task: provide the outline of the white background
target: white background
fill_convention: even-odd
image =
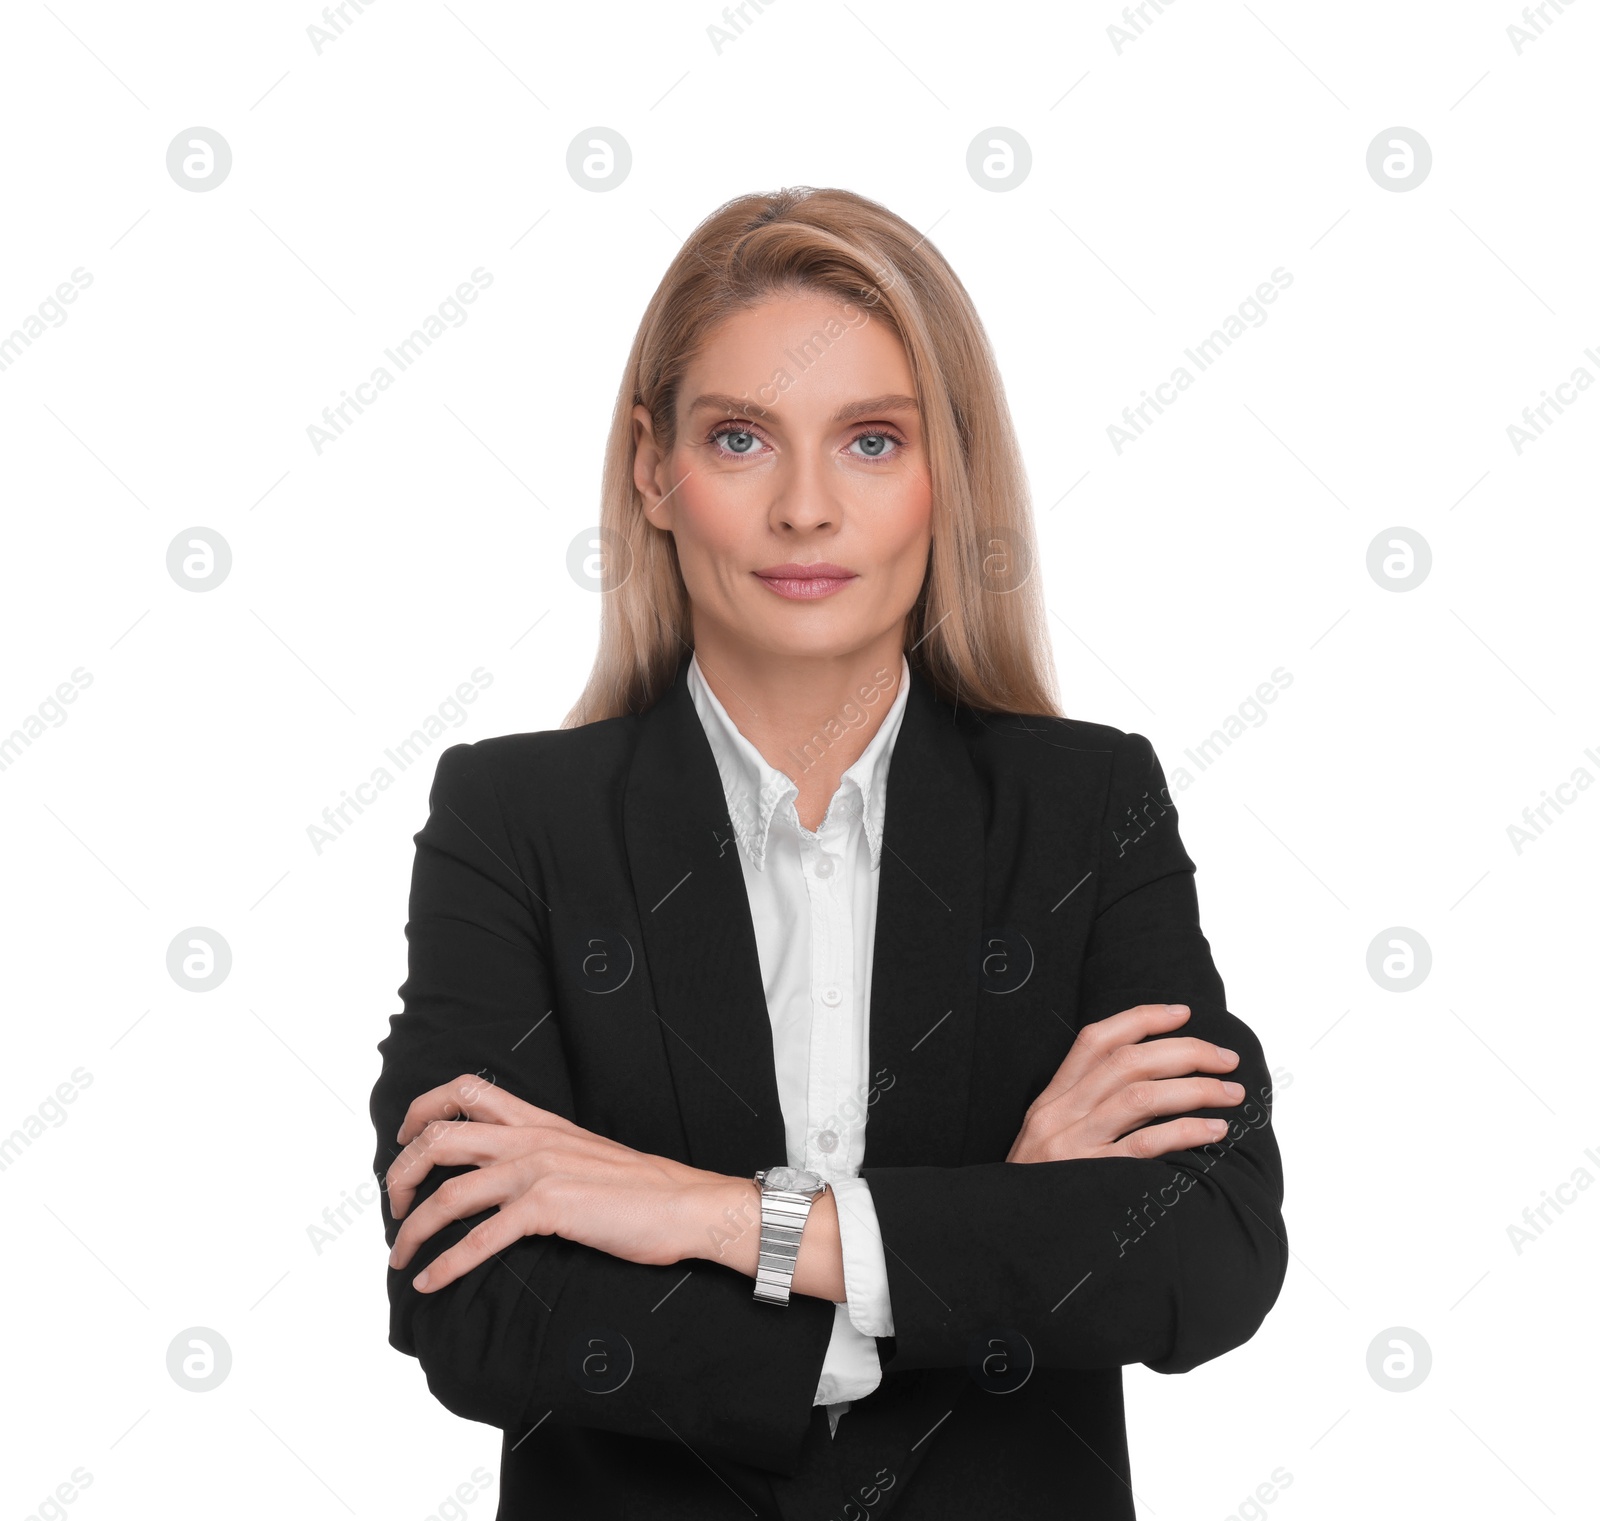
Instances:
[[[1150,736],[1168,770],[1228,999],[1282,1069],[1277,1107],[1293,1259],[1279,1304],[1251,1343],[1181,1378],[1126,1372],[1139,1515],[1223,1521],[1280,1468],[1269,1517],[1593,1515],[1594,1269],[1600,1190],[1579,1191],[1519,1253],[1506,1229],[1581,1168],[1599,1179],[1591,863],[1600,799],[1588,788],[1518,851],[1507,828],[1600,752],[1592,661],[1597,393],[1585,392],[1519,454],[1506,429],[1600,348],[1594,289],[1597,11],[1573,6],[1517,51],[1512,4],[1175,3],[1118,48],[1111,3],[937,12],[907,0],[779,1],[718,52],[711,1],[538,8],[477,0],[378,0],[317,52],[312,4],[14,3],[5,8],[0,335],[21,326],[77,268],[93,283],[0,371],[5,557],[0,736],[23,724],[78,667],[93,680],[0,775],[9,1032],[0,1066],[0,1139],[72,1084],[75,1096],[0,1173],[6,1334],[4,1514],[27,1515],[79,1466],[93,1475],[66,1514],[425,1517],[481,1464],[496,1472],[499,1433],[450,1416],[386,1339],[383,1244],[375,1205],[317,1252],[307,1230],[371,1175],[366,1103],[405,964],[405,899],[435,757],[409,770],[320,855],[306,831],[479,666],[493,679],[444,743],[559,725],[591,662],[599,603],[567,574],[567,547],[596,521],[601,445],[634,326],[681,237],[731,195],[789,184],[842,185],[879,199],[932,237],[970,289],[998,353],[1032,477],[1065,710]],[[493,276],[471,313],[320,455],[305,431],[478,266]],[[1281,265],[1293,284],[1198,383],[1120,454],[1106,429]],[[165,1368],[171,1339],[199,1325],[227,1340],[233,1371],[209,1394],[180,1389]],[[227,139],[233,168],[215,190],[191,194],[166,171],[168,143],[197,124]],[[179,988],[165,967],[169,942],[195,925],[227,940],[233,971],[209,994]],[[632,173],[598,194],[568,175],[568,143],[598,124],[628,140]],[[1367,145],[1397,125],[1432,145],[1428,179],[1396,193],[1368,174]],[[168,544],[198,526],[231,545],[229,578],[197,594],[167,573]],[[1000,125],[1028,141],[1032,172],[1003,193],[967,173],[968,144]],[[1395,926],[1432,948],[1429,977],[1397,994],[1367,972],[1368,945]],[[1368,1374],[1368,1345],[1395,1326],[1432,1348],[1429,1377],[1400,1394]],[[1368,545],[1397,526],[1428,542],[1432,572],[1407,592],[1368,573]],[[1293,683],[1206,771],[1184,758],[1281,666]]]

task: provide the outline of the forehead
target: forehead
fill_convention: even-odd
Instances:
[[[775,417],[835,419],[871,400],[878,412],[916,411],[915,388],[908,358],[895,331],[865,308],[818,291],[776,296],[723,320],[707,337],[689,364],[680,393],[680,407],[686,416],[706,412],[724,413],[767,409]]]

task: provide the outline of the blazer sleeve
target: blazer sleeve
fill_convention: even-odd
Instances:
[[[1118,734],[1100,835],[1096,905],[1081,972],[1080,1027],[1142,1002],[1187,1003],[1192,1017],[1173,1034],[1199,1036],[1240,1053],[1231,1077],[1245,1086],[1239,1105],[1188,1112],[1232,1122],[1219,1142],[1149,1160],[1123,1157],[945,1167],[865,1168],[886,1249],[894,1329],[886,1371],[979,1363],[994,1337],[1022,1335],[1038,1366],[1081,1369],[1143,1363],[1159,1373],[1182,1373],[1245,1342],[1275,1302],[1288,1266],[1281,1161],[1271,1122],[1271,1080],[1260,1041],[1225,1005],[1224,989],[1199,923],[1193,864],[1181,842],[1178,817],[1153,747],[1141,734]]]
[[[419,1359],[434,1397],[457,1415],[511,1431],[544,1420],[686,1443],[695,1451],[789,1474],[797,1471],[834,1317],[833,1304],[799,1295],[781,1315],[752,1302],[750,1280],[717,1264],[639,1265],[557,1237],[527,1236],[440,1290],[424,1295],[411,1286],[418,1272],[494,1211],[482,1211],[446,1226],[423,1243],[405,1270],[387,1270],[391,1346]],[[410,1103],[425,1091],[468,1073],[482,1074],[528,1102],[576,1120],[572,1079],[565,1059],[546,950],[543,884],[528,882],[504,822],[493,778],[473,746],[460,743],[440,754],[425,825],[417,835],[408,918],[408,976],[399,991],[403,1007],[379,1046],[383,1064],[370,1100],[386,1241],[392,1247],[399,1230],[381,1183],[399,1150],[395,1137]],[[470,1166],[432,1168],[417,1192],[416,1203]]]

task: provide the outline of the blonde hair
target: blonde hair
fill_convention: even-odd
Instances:
[[[663,452],[674,446],[679,388],[695,353],[722,321],[779,293],[815,290],[869,310],[901,339],[914,378],[930,470],[934,516],[929,564],[907,627],[906,657],[946,702],[999,712],[1059,715],[1026,477],[994,358],[975,308],[958,278],[932,244],[886,207],[846,189],[796,187],[738,197],[717,209],[694,230],[668,268],[640,323],[617,398],[605,456],[599,533],[603,556],[601,625],[597,655],[585,687],[563,728],[648,709],[670,688],[692,639],[689,600],[671,534],[649,524],[633,476],[632,411],[645,405]]]

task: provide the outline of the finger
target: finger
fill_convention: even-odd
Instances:
[[[507,1107],[502,1101],[511,1097],[492,1084],[472,1074],[465,1074],[419,1095],[409,1106],[396,1137],[401,1144],[409,1142],[427,1125],[439,1120],[475,1119],[487,1123],[508,1124]]]
[[[435,1120],[409,1142],[390,1165],[385,1178],[393,1217],[403,1218],[418,1188],[434,1166],[481,1165],[499,1160],[513,1150],[525,1149],[526,1140],[514,1128],[483,1123]]]
[[[1228,1121],[1187,1116],[1182,1118],[1136,1130],[1097,1154],[1150,1159],[1181,1150],[1198,1149],[1218,1141],[1228,1132]]]
[[[1183,1004],[1150,1003],[1133,1006],[1101,1020],[1092,1022],[1081,1029],[1075,1044],[1085,1046],[1085,1054],[1100,1057],[1119,1046],[1135,1043],[1152,1035],[1161,1035],[1176,1029],[1190,1018],[1190,1006]]]
[[[1136,1006],[1081,1027],[1071,1048],[1039,1098],[1046,1102],[1077,1084],[1088,1074],[1103,1066],[1112,1053],[1122,1047],[1134,1045],[1151,1035],[1158,1035],[1177,1028],[1190,1017],[1189,1006],[1180,1004],[1147,1004]]]
[[[1238,1062],[1237,1054],[1200,1039],[1171,1037],[1117,1048],[1069,1088],[1052,1093],[1048,1089],[1029,1107],[1028,1118],[1035,1130],[1046,1134],[1058,1132],[1091,1116],[1102,1105],[1117,1099],[1131,1085],[1162,1079],[1187,1077],[1199,1070],[1231,1070]],[[1177,1108],[1203,1107],[1184,1103]],[[1133,1103],[1137,1106],[1142,1098],[1136,1093]],[[1163,1112],[1177,1112],[1170,1107]]]
[[[510,1168],[491,1166],[447,1180],[427,1199],[421,1202],[402,1225],[390,1254],[390,1266],[397,1269],[404,1268],[421,1244],[445,1226],[516,1199],[522,1188]]]
[[[503,1125],[524,1125],[538,1123],[568,1123],[560,1117],[529,1104],[482,1078],[472,1074],[466,1074],[422,1094],[410,1105],[396,1138],[401,1145],[409,1142],[427,1125],[437,1120],[468,1119]]]
[[[413,1280],[413,1287],[430,1294],[446,1286],[526,1235],[540,1233],[519,1223],[519,1217],[529,1210],[525,1197],[517,1204],[500,1210],[467,1233],[463,1239],[443,1253]]]
[[[1085,1113],[1121,1087],[1142,1080],[1184,1077],[1197,1072],[1231,1072],[1239,1063],[1237,1053],[1196,1037],[1165,1037],[1117,1047],[1078,1079],[1071,1091]]]
[[[1232,1107],[1243,1100],[1245,1091],[1241,1084],[1208,1077],[1193,1077],[1132,1082],[1099,1105],[1091,1118],[1099,1124],[1114,1127],[1105,1140],[1115,1139],[1157,1115],[1181,1114],[1194,1109]]]
[[[1197,1071],[1231,1071],[1239,1062],[1239,1053],[1199,1037],[1174,1036],[1147,1040],[1120,1048],[1130,1072],[1140,1076],[1162,1077],[1185,1076]]]

